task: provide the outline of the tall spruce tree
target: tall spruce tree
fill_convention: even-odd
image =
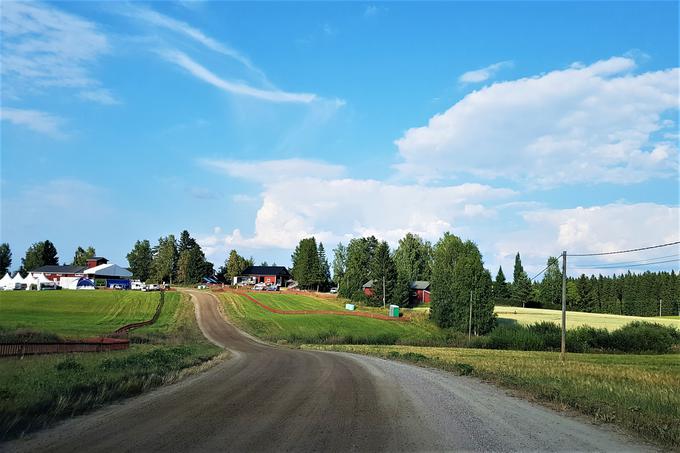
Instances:
[[[345,272],[347,263],[347,249],[342,243],[338,243],[337,247],[333,250],[334,254],[333,265],[333,280],[336,285],[340,285],[344,277]]]
[[[0,246],[0,276],[4,276],[9,270],[12,262],[12,255],[10,247],[8,243],[2,243]]]
[[[25,256],[22,260],[22,265],[20,271],[24,277],[27,273],[39,267],[47,265],[58,265],[58,256],[57,251],[53,243],[46,239],[45,241],[32,244],[27,250]]]
[[[317,289],[321,283],[321,265],[319,261],[319,254],[315,238],[311,237],[302,239],[299,243],[291,257],[292,263],[292,274],[301,289]]]
[[[557,257],[549,257],[547,261],[547,267],[542,280],[538,287],[538,300],[541,306],[545,308],[550,308],[561,304],[562,273],[559,268],[559,263]]]
[[[330,269],[323,244],[320,241],[318,248],[318,256],[320,275],[320,280],[319,285],[321,290],[328,291],[331,280]]]
[[[252,259],[249,260],[238,254],[237,250],[232,249],[229,254],[227,260],[225,260],[224,266],[220,269],[219,273],[222,280],[229,284],[233,284],[233,278],[243,275],[243,271],[249,266],[253,265]]]
[[[371,262],[370,272],[370,276],[373,281],[373,294],[369,299],[370,305],[379,306],[385,304],[390,304],[393,300],[395,287],[397,279],[396,267],[390,253],[389,245],[385,241],[381,241],[375,248]]]
[[[493,285],[493,295],[495,305],[504,305],[508,304],[510,300],[511,294],[510,288],[507,282],[501,266],[500,265]]]
[[[127,254],[127,258],[130,270],[135,278],[144,282],[150,278],[152,270],[153,259],[153,255],[149,240],[137,240],[134,245],[132,250]]]
[[[527,303],[531,303],[532,289],[531,282],[522,265],[520,254],[518,251],[515,260],[513,274],[512,295],[511,299],[514,306],[520,306],[525,307]]]

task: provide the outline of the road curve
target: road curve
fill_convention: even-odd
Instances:
[[[189,291],[195,304],[199,326],[209,340],[231,351],[232,356],[209,370],[178,383],[64,422],[26,438],[0,445],[0,451],[90,451],[94,452],[201,451],[507,451],[636,451],[650,449],[617,433],[512,397],[492,386],[474,379],[374,358],[345,354],[295,350],[263,344],[249,337],[224,321],[217,307],[218,300],[210,293]]]

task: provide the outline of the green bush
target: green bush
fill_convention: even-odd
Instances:
[[[80,371],[84,370],[84,366],[73,358],[67,358],[55,364],[55,369],[58,371]]]
[[[636,321],[618,329],[611,333],[611,346],[622,352],[626,352],[641,353],[645,352],[660,353],[669,353],[673,346],[680,343],[680,333],[675,328],[668,326],[664,326],[656,323],[640,322]]]

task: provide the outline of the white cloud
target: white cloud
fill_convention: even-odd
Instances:
[[[478,83],[486,81],[495,76],[496,73],[500,70],[507,67],[511,67],[514,63],[511,61],[502,61],[477,70],[469,71],[461,75],[458,79],[460,83]]]
[[[99,103],[105,105],[116,105],[121,103],[117,100],[108,89],[98,88],[100,89],[81,91],[78,96],[82,99]]]
[[[235,82],[224,80],[183,53],[175,50],[161,52],[162,56],[168,61],[182,67],[194,76],[222,90],[233,94],[251,97],[266,101],[280,103],[311,103],[317,99],[316,94],[306,93],[294,93],[277,90],[259,89],[240,82]]]
[[[266,80],[264,73],[251,62],[250,59],[235,49],[206,35],[203,31],[188,24],[157,12],[149,8],[138,6],[132,6],[122,10],[128,16],[145,22],[154,26],[166,29],[183,35],[197,42],[214,51],[234,59]]]
[[[534,77],[494,84],[469,94],[446,111],[431,118],[427,126],[409,129],[396,143],[403,162],[397,166],[402,176],[421,180],[438,179],[463,174],[484,178],[502,177],[522,182],[529,186],[548,187],[564,184],[606,182],[613,183],[636,183],[650,178],[677,175],[678,145],[671,141],[654,141],[651,136],[657,132],[663,132],[665,127],[663,115],[678,109],[678,83],[680,72],[677,68],[634,75],[635,62],[627,58],[612,58],[586,66],[580,64]]]
[[[202,167],[225,174],[231,177],[258,182],[267,185],[293,179],[310,177],[325,179],[337,178],[344,175],[345,171],[344,166],[325,163],[320,161],[301,159],[290,159],[259,161],[242,161],[211,159],[200,159],[198,162]]]
[[[634,204],[614,203],[609,205],[563,209],[542,209],[528,210],[522,214],[525,225],[495,241],[493,261],[510,263],[518,251],[522,254],[523,263],[532,272],[538,272],[544,267],[548,256],[557,256],[564,250],[571,254],[597,253],[631,249],[680,240],[680,208],[652,203],[638,203]],[[676,248],[652,250],[621,255],[608,255],[597,257],[578,257],[568,258],[568,269],[574,274],[583,272],[589,274],[599,270],[578,267],[595,264],[610,266],[617,263],[637,261],[680,252],[680,248]],[[624,272],[629,269],[624,266],[620,268],[602,268],[603,273]]]
[[[329,243],[372,234],[394,244],[407,232],[413,232],[429,239],[437,239],[444,231],[456,229],[463,220],[467,225],[494,215],[493,206],[487,205],[514,195],[514,191],[477,184],[468,184],[444,187],[430,187],[415,185],[396,185],[374,180],[340,178],[342,167],[300,160],[265,162],[261,164],[231,162],[220,169],[232,177],[245,177],[264,184],[261,205],[256,215],[254,233],[250,238],[237,229],[230,234],[212,237],[211,241],[220,243],[222,247],[271,248],[293,248],[300,238],[314,235],[318,240]],[[294,167],[299,171],[288,171]]]
[[[65,138],[66,134],[62,132],[60,127],[64,121],[61,118],[45,112],[34,110],[19,109],[6,107],[0,108],[0,119],[7,121],[15,125],[26,127],[32,130],[54,138]]]
[[[108,39],[93,23],[53,7],[37,2],[3,2],[1,10],[2,24],[2,33],[1,71],[3,78],[3,92],[7,95],[17,97],[23,92],[40,92],[50,87],[56,87],[93,90],[100,86],[100,82],[91,76],[89,66],[101,55],[110,51]]]

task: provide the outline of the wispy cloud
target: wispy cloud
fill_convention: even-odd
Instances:
[[[61,118],[45,112],[34,110],[29,110],[4,107],[0,111],[0,119],[7,121],[15,125],[26,127],[36,132],[55,138],[63,139],[67,135],[61,131],[60,127],[64,121]]]
[[[95,102],[105,105],[115,105],[120,104],[120,101],[115,98],[112,94],[110,90],[102,88],[97,89],[80,91],[79,97],[84,100]]]
[[[458,79],[460,83],[478,83],[483,82],[495,76],[498,71],[504,68],[511,67],[514,63],[511,61],[502,61],[477,70],[469,71],[461,75]]]
[[[172,50],[162,51],[161,54],[166,60],[175,64],[183,68],[196,77],[226,92],[239,95],[251,97],[266,101],[280,103],[310,103],[319,98],[315,94],[307,93],[294,93],[278,90],[269,90],[256,88],[240,82],[233,82],[221,78],[180,51]]]
[[[1,73],[3,77],[3,94],[20,98],[23,92],[36,93],[54,87],[93,90],[99,89],[101,83],[90,74],[90,66],[101,55],[106,53],[111,49],[106,35],[99,30],[95,24],[51,6],[37,2],[3,2],[1,10],[2,25],[1,30],[2,42],[1,63]]]
[[[263,80],[267,81],[265,73],[254,65],[249,58],[230,46],[209,36],[199,29],[186,23],[162,14],[151,9],[139,6],[135,6],[124,10],[125,14],[131,17],[145,22],[151,25],[169,30],[187,37],[211,50],[232,58],[260,76]]]

